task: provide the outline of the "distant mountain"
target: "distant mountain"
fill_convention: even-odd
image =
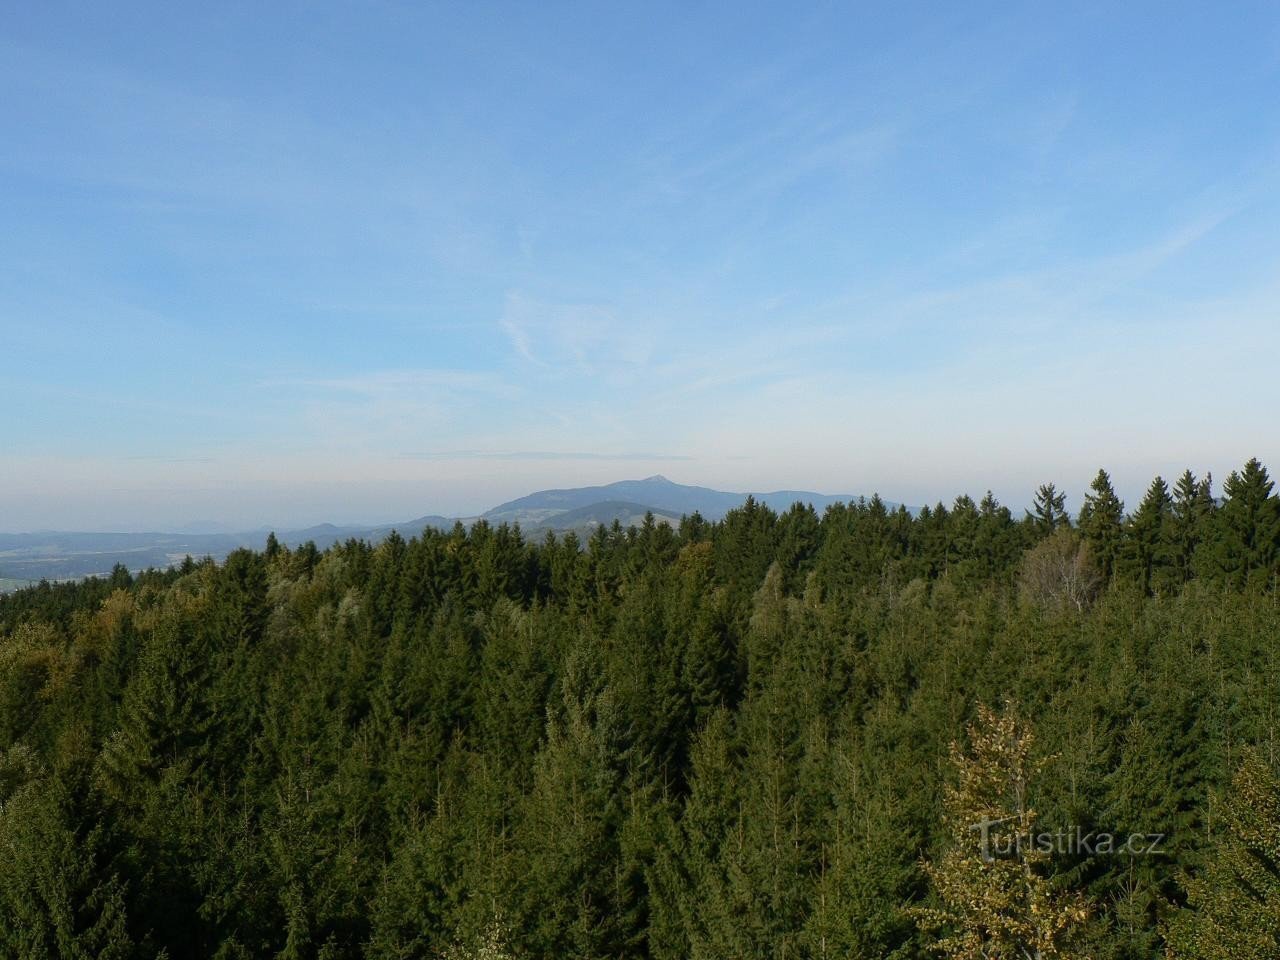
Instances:
[[[819,512],[835,502],[847,502],[858,498],[848,495],[829,495],[806,491],[779,491],[760,493],[735,493],[676,483],[659,475],[641,480],[622,481],[605,485],[540,491],[497,506],[483,514],[483,518],[491,522],[518,522],[525,526],[542,526],[561,513],[606,502],[622,502],[647,505],[655,511],[677,517],[697,512],[710,521],[721,519],[730,510],[742,505],[749,495],[781,512],[796,502],[812,504]]]
[[[646,514],[652,513],[657,521],[677,525],[680,519],[679,515],[642,504],[622,501],[602,501],[555,514],[541,524],[527,528],[533,532],[543,528],[562,532],[571,531],[589,536],[594,530],[602,526],[609,527],[616,521],[625,527],[643,523]]]
[[[457,520],[431,514],[408,522],[373,526],[353,525],[342,526],[326,523],[300,530],[277,533],[277,539],[283,544],[292,548],[309,541],[314,543],[321,550],[338,543],[353,539],[380,542],[394,530],[407,539],[418,536],[427,528],[446,530],[452,529]],[[265,540],[265,534],[258,539]]]
[[[407,539],[419,535],[427,528],[449,530],[458,522],[518,523],[528,533],[573,531],[586,536],[599,527],[612,525],[616,521],[625,526],[639,524],[650,511],[661,522],[677,524],[680,517],[698,512],[707,520],[721,520],[729,510],[742,505],[749,495],[675,483],[660,475],[604,485],[539,491],[495,507],[476,518],[459,520],[433,514],[396,524],[338,526],[328,523],[297,530],[276,531],[280,542],[292,548],[311,540],[321,550],[350,539],[380,542],[394,529]],[[46,532],[0,535],[0,590],[11,589],[28,581],[67,579],[106,574],[118,563],[132,570],[169,567],[187,556],[221,559],[239,547],[261,549],[267,537],[266,528],[246,532],[106,533]],[[858,499],[852,496],[788,490],[749,494],[779,512],[799,501],[821,511],[833,503]]]

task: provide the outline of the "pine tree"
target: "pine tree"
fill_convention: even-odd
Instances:
[[[487,621],[478,674],[478,688],[474,713],[476,739],[488,758],[497,763],[512,776],[514,783],[527,786],[534,757],[544,736],[547,700],[553,678],[553,671],[548,661],[547,639],[554,622],[549,614],[533,611],[525,612],[504,599],[497,604]]]
[[[667,832],[673,841],[660,850],[649,872],[654,901],[653,912],[655,924],[653,944],[661,960],[713,960],[722,956],[747,956],[742,947],[742,915],[750,906],[737,901],[732,871],[728,869],[740,847],[742,785],[729,710],[714,710],[692,748],[690,791],[678,824]]]
[[[211,670],[209,645],[200,641],[200,635],[180,618],[163,620],[145,643],[138,667],[125,693],[120,724],[103,747],[98,766],[98,781],[106,796],[128,807],[141,802],[137,791],[157,783],[166,768],[178,768],[184,776],[198,772],[208,758],[218,720],[210,702]]]
[[[833,796],[819,857],[819,878],[806,925],[807,955],[815,957],[847,957],[862,960],[900,955],[915,931],[910,916],[901,908],[914,897],[920,873],[914,858],[921,840],[892,781],[896,758],[869,751],[851,738],[837,744],[831,767]]]
[[[979,521],[974,544],[975,556],[982,564],[982,573],[987,576],[996,576],[1013,572],[1025,546],[1025,529],[1015,521],[1009,508],[1000,504],[989,489],[979,504]]]
[[[599,667],[589,649],[581,645],[571,654],[562,686],[562,702],[547,724],[547,738],[535,762],[532,786],[522,806],[515,846],[520,869],[511,901],[519,905],[519,916],[513,918],[525,947],[536,955],[562,957],[573,960],[634,954],[643,942],[643,864],[627,856],[624,834],[628,820],[646,800],[628,777],[628,747],[625,723],[611,691],[599,683]]]

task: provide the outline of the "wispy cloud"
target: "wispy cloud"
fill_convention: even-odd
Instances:
[[[509,292],[499,324],[516,354],[524,360],[544,368],[564,368],[588,377],[631,378],[643,372],[654,355],[653,321],[624,320],[613,306],[591,303],[559,303],[537,300],[519,292]]]

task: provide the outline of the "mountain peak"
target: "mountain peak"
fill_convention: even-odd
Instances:
[[[673,483],[664,476],[659,474],[656,474],[645,478],[642,482],[647,483],[661,483],[668,484]]]

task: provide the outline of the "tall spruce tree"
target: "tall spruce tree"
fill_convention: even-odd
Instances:
[[[106,832],[101,822],[81,821],[71,784],[37,770],[37,761],[22,747],[0,755],[0,783],[10,778],[8,786],[0,785],[0,956],[20,960],[122,960],[134,956],[134,946],[128,930],[124,882],[108,863]]]
[[[600,682],[600,665],[586,644],[575,647],[566,665],[560,705],[548,722],[546,739],[535,762],[532,786],[522,804],[515,845],[520,868],[513,902],[519,905],[518,923],[524,948],[538,956],[554,956],[576,960],[633,955],[644,948],[644,864],[629,856],[624,834],[637,806],[645,803],[643,786],[630,779],[628,730],[613,693]]]
[[[1249,460],[1240,472],[1233,471],[1223,485],[1224,500],[1218,524],[1219,534],[1216,553],[1218,571],[1233,588],[1268,586],[1280,570],[1280,499],[1273,494],[1274,484],[1264,466],[1255,458]]]
[[[1210,537],[1214,506],[1210,488],[1210,477],[1199,480],[1187,469],[1176,482],[1172,492],[1172,502],[1166,526],[1172,577],[1179,583],[1185,584],[1195,576],[1197,565],[1197,556]]]
[[[1166,527],[1170,518],[1172,503],[1167,486],[1161,477],[1156,477],[1127,525],[1125,542],[1120,564],[1121,573],[1146,595],[1168,587],[1170,574],[1174,568],[1171,537]]]
[[[1085,541],[1090,545],[1091,555],[1106,582],[1111,582],[1123,535],[1124,505],[1115,492],[1108,473],[1100,468],[1083,502],[1078,519],[1078,528]]]

